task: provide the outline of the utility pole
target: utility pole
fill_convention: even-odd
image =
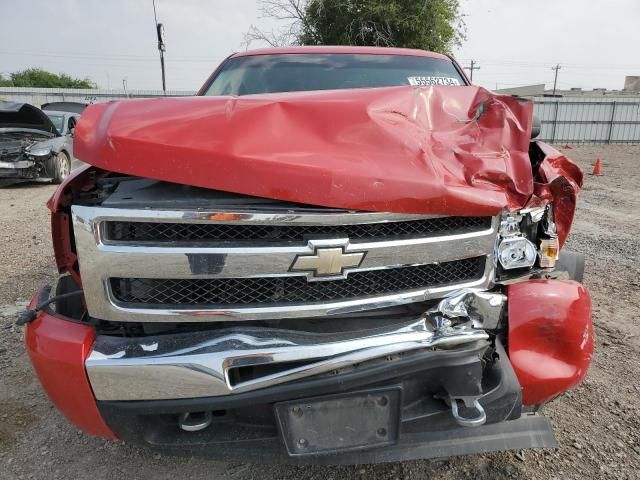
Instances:
[[[555,67],[551,67],[552,70],[555,70],[555,74],[553,92],[553,96],[557,95],[556,94],[557,83],[558,73],[558,72],[561,68],[560,64],[557,64]]]
[[[165,32],[163,23],[158,23],[157,18],[155,0],[152,0],[153,4],[154,13],[154,17],[156,28],[157,37],[159,54],[160,54],[161,71],[162,77],[162,86],[163,92],[166,96],[165,64],[164,63],[164,53],[166,49],[164,41]]]
[[[473,74],[474,70],[479,70],[480,68],[473,59],[470,62],[470,66],[468,67],[463,67],[466,69],[470,71],[470,81],[473,82]]]

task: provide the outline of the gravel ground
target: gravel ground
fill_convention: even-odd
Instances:
[[[50,404],[33,374],[22,345],[22,331],[14,325],[15,315],[36,288],[54,277],[47,211],[44,204],[55,188],[46,184],[33,184],[0,189],[0,236],[2,248],[0,273],[0,479],[81,478],[103,479],[172,478],[294,479],[382,478],[567,479],[598,478],[640,479],[640,355],[640,323],[636,320],[640,305],[640,266],[639,262],[640,214],[640,146],[583,147],[565,151],[588,172],[597,157],[604,161],[604,177],[587,176],[569,246],[587,255],[585,282],[592,294],[596,329],[596,355],[587,379],[580,387],[548,405],[545,411],[552,421],[560,447],[556,450],[523,451],[471,456],[439,461],[418,461],[371,466],[317,467],[258,466],[164,456],[119,442],[110,442],[85,436],[66,423]]]

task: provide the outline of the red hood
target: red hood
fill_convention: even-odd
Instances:
[[[239,97],[203,97],[130,100],[93,105],[85,110],[75,131],[74,153],[81,160],[106,170],[220,190],[315,205],[359,210],[460,215],[493,215],[506,207],[512,209],[523,207],[534,192],[533,176],[528,152],[531,132],[532,104],[475,87],[437,87],[401,87],[259,95]]]

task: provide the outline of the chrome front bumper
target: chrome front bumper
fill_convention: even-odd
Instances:
[[[475,328],[471,321],[453,327],[450,321],[441,316],[425,316],[410,323],[363,332],[336,334],[323,334],[263,328],[230,329],[219,331],[145,337],[141,339],[98,336],[91,353],[86,361],[86,369],[96,400],[150,400],[208,397],[245,392],[313,376],[333,372],[365,362],[422,349],[450,349],[460,345],[487,340],[489,336],[484,330]],[[263,373],[245,381],[243,373],[249,371],[252,367],[263,367]]]

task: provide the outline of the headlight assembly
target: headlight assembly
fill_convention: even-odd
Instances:
[[[498,258],[503,268],[507,270],[518,268],[524,268],[533,266],[536,259],[536,249],[533,243],[524,237],[506,237],[499,243],[498,250]]]
[[[506,270],[530,267],[534,265],[536,258],[536,246],[521,233],[520,224],[523,215],[515,214],[508,214],[500,224],[500,239],[497,248],[497,256],[501,266]]]
[[[42,157],[46,157],[50,156],[51,152],[51,148],[38,148],[29,151],[28,154],[29,155],[33,157],[37,157],[41,158]]]
[[[538,259],[538,266],[542,268],[550,268],[555,266],[559,252],[559,244],[551,204],[546,206],[522,210],[518,212],[505,214],[500,225],[499,238],[496,250],[497,259],[504,270],[508,270],[533,267]]]

